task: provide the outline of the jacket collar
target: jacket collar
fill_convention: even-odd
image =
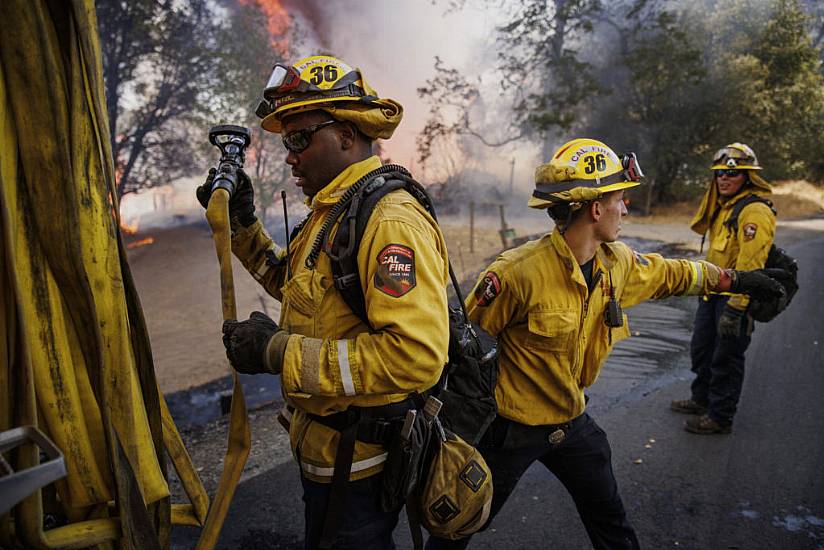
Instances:
[[[312,210],[334,205],[345,191],[354,183],[368,173],[379,168],[382,164],[378,156],[372,156],[366,159],[350,165],[346,168],[312,198],[307,198],[306,203]]]
[[[550,237],[550,242],[553,247],[568,270],[573,281],[585,287],[586,283],[583,277],[581,270],[578,266],[577,260],[563,237],[556,226]],[[616,256],[607,243],[603,243],[596,249],[595,260],[593,267],[593,274],[599,270],[608,272],[612,268],[616,261]]]

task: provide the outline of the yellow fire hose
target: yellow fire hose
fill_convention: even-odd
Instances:
[[[37,426],[59,445],[66,459],[68,478],[34,494],[0,518],[0,546],[35,548],[84,548],[138,550],[168,547],[169,523],[204,526],[197,548],[213,549],[251,446],[244,399],[237,376],[231,410],[229,441],[224,469],[214,502],[210,502],[155,381],[148,335],[118,229],[119,217],[102,79],[102,67],[94,1],[0,0],[0,18],[14,22],[0,37],[0,214],[0,431],[19,425]],[[221,266],[224,318],[234,318],[227,193],[215,192],[209,211]],[[170,504],[162,448],[166,448],[191,504]],[[40,463],[36,446],[27,444],[16,453],[15,470],[20,471]],[[69,524],[44,531],[44,513],[51,511],[64,515]],[[50,98],[45,104],[32,106],[32,97]]]
[[[197,550],[211,550],[216,542],[250,450],[251,438],[244,395],[238,373],[232,369],[233,389],[230,412],[228,445],[220,481],[197,546]],[[217,255],[220,267],[222,310],[224,320],[235,320],[237,316],[231,259],[231,232],[228,209],[229,194],[225,189],[219,188],[212,193],[206,213],[207,220],[212,230]]]

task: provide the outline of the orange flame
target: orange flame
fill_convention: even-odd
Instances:
[[[137,233],[139,228],[139,218],[134,218],[131,223],[126,222],[125,220],[121,219],[120,227],[121,231],[124,235],[133,235]]]
[[[241,5],[256,4],[267,18],[267,28],[271,37],[272,46],[283,53],[288,52],[288,42],[287,33],[292,25],[292,18],[279,0],[238,0]]]
[[[152,244],[156,241],[153,237],[146,237],[146,238],[129,243],[126,247],[128,249],[133,249]]]

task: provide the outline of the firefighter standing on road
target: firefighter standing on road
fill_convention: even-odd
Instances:
[[[382,167],[379,158],[371,153],[374,138],[389,139],[402,116],[402,107],[391,99],[379,99],[358,70],[331,56],[312,56],[289,66],[276,65],[258,111],[264,129],[281,135],[287,151],[286,161],[306,197],[311,212],[291,242],[291,258],[275,245],[255,216],[252,187],[247,177],[229,204],[233,225],[232,251],[266,290],[283,304],[278,324],[257,311],[246,321],[225,323],[224,340],[232,364],[239,372],[279,374],[291,415],[290,437],[294,455],[299,463],[304,491],[306,548],[390,548],[399,510],[380,510],[378,500],[386,454],[387,422],[402,419],[411,404],[410,395],[431,388],[438,380],[447,357],[449,335],[446,291],[448,272],[445,242],[437,224],[412,195],[401,189],[381,198],[368,222],[357,258],[371,330],[351,311],[334,285],[329,258],[320,245],[333,237],[334,229],[323,223],[339,199],[354,184]],[[212,183],[208,180],[199,190],[200,202],[207,203]],[[333,234],[320,238],[322,230]]]
[[[776,223],[774,211],[766,201],[771,193],[771,186],[757,173],[761,168],[752,149],[743,143],[733,143],[718,151],[713,160],[714,178],[690,227],[702,236],[709,232],[709,246],[707,260],[723,268],[740,270],[763,268],[774,240]],[[747,314],[748,296],[737,294],[713,294],[700,297],[691,344],[692,371],[697,375],[691,386],[691,398],[671,402],[671,409],[682,413],[698,415],[685,423],[685,430],[699,434],[722,434],[731,432],[733,419],[743,384],[745,358],[744,354],[751,340],[753,321]],[[730,223],[735,210],[740,210],[737,223]],[[741,208],[741,202],[752,201]],[[751,195],[762,200],[752,200]]]
[[[473,294],[467,301],[471,319],[497,338],[501,349],[499,378],[496,392],[499,414],[478,446],[492,472],[494,484],[492,516],[499,511],[526,469],[537,460],[554,473],[571,493],[594,548],[638,548],[637,537],[627,519],[611,465],[611,451],[605,433],[586,412],[585,389],[594,383],[613,345],[631,335],[623,308],[629,308],[647,299],[733,289],[738,292],[778,292],[778,284],[763,273],[723,270],[709,262],[666,259],[657,254],[640,254],[617,241],[622,219],[627,213],[623,195],[626,189],[639,185],[642,175],[634,155],[617,156],[606,144],[590,139],[575,139],[560,148],[549,163],[536,169],[536,188],[528,206],[547,210],[557,225],[552,233],[500,255],[481,276]],[[451,541],[430,538],[428,548],[465,548],[470,539]]]

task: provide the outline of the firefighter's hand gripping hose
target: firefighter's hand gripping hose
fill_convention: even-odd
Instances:
[[[283,356],[289,337],[289,333],[282,329],[271,319],[262,313],[255,310],[247,321],[224,321],[223,330],[223,340],[227,351],[227,355],[232,365],[237,371],[247,374],[269,373],[277,375],[281,373]]]
[[[197,550],[208,550],[214,547],[249,453],[251,439],[244,395],[238,374],[233,370],[233,393],[231,402],[228,445],[221,478],[197,546]],[[231,234],[228,205],[230,197],[229,192],[223,188],[218,188],[211,193],[206,213],[207,220],[212,230],[220,268],[222,307],[224,321],[237,319],[231,260]]]

